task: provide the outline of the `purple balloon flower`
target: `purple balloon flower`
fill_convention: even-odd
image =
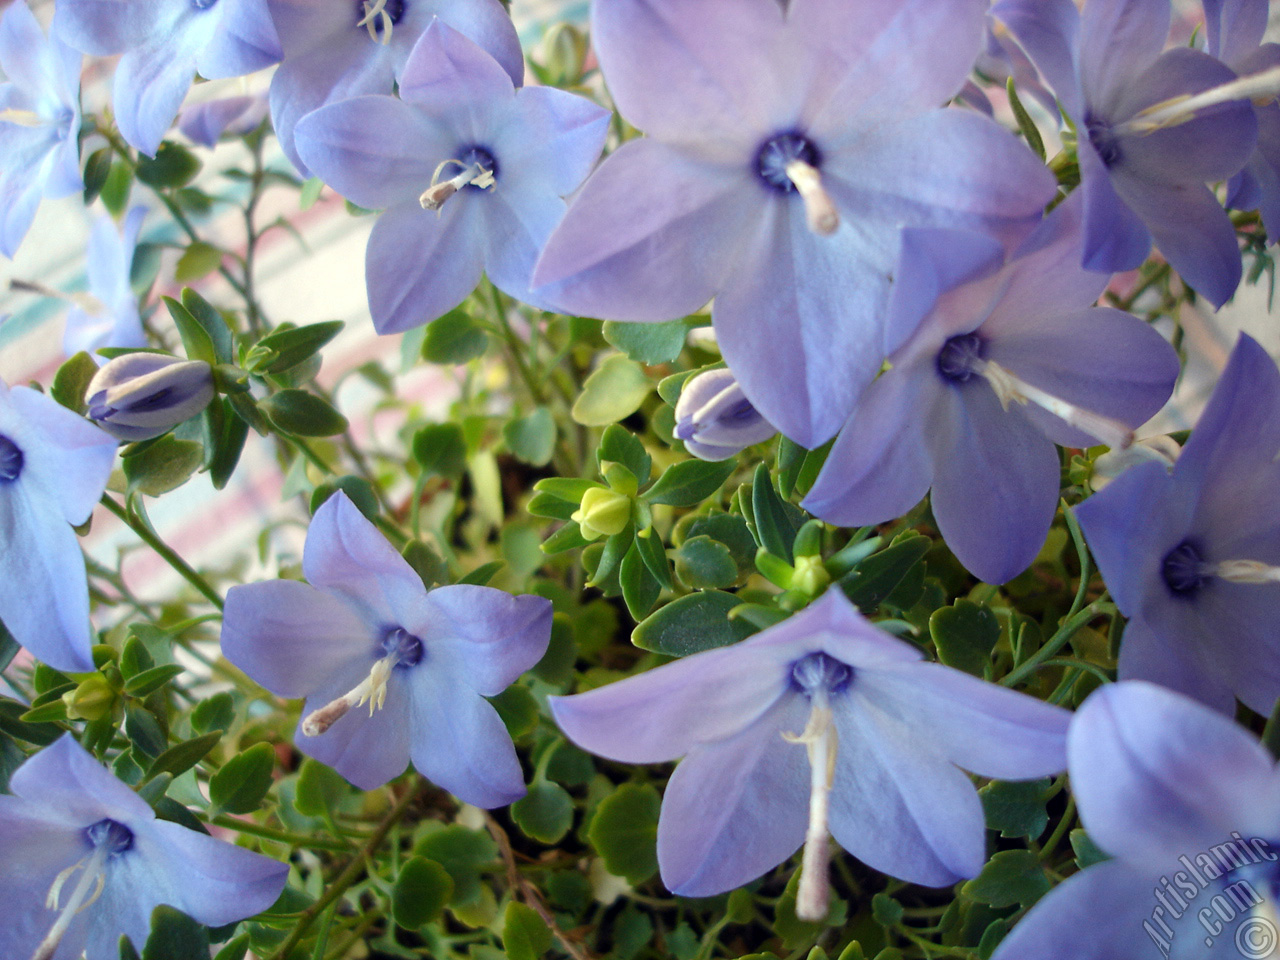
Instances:
[[[972,228],[1019,240],[1053,195],[1053,179],[1029,150],[983,115],[937,107],[961,89],[977,55],[984,31],[985,0],[897,0],[867,4],[833,0],[768,0],[614,0],[593,5],[592,35],[606,80],[620,113],[649,136],[623,144],[592,176],[548,244],[534,274],[544,296],[565,311],[625,321],[664,321],[693,312],[714,296],[713,320],[723,355],[753,406],[783,433],[809,448],[834,435],[880,364],[880,320],[903,225]]]
[[[524,73],[523,54],[511,19],[499,0],[267,0],[279,32],[285,56],[273,79],[270,91],[271,114],[278,140],[285,153],[304,176],[312,175],[295,144],[295,127],[304,116],[328,103],[368,94],[390,95],[415,45],[435,18],[439,18],[490,53],[501,65],[515,86],[522,84]]]
[[[287,880],[288,865],[157,817],[151,807],[89,754],[67,734],[23,763],[9,782],[13,795],[0,796],[0,877],[11,913],[0,931],[0,954],[7,958],[76,959],[83,951],[89,960],[117,960],[119,940],[125,934],[139,950],[147,940],[152,910],[160,904],[170,905],[208,926],[221,926],[262,912],[278,898]]]
[[[991,960],[1167,960],[1173,958],[1252,960],[1276,956],[1275,893],[1280,877],[1280,779],[1273,759],[1254,737],[1228,719],[1166,689],[1142,682],[1125,682],[1098,689],[1075,715],[1068,736],[1069,773],[1082,821],[1095,843],[1114,857],[1076,873],[1040,900],[999,946]]]
[[[1268,20],[1269,6],[1267,0],[1204,0],[1206,51],[1221,60],[1242,76],[1254,74],[1280,66],[1280,44],[1262,42]],[[1273,98],[1252,104],[1258,125],[1257,148],[1242,171],[1231,180],[1228,187],[1227,207],[1259,211],[1270,239],[1280,237],[1280,104]]]
[[[1161,253],[1190,285],[1218,307],[1233,295],[1241,276],[1241,260],[1234,227],[1205,181],[1224,179],[1238,172],[1255,148],[1258,127],[1248,100],[1227,102],[1178,116],[1167,125],[1152,124],[1152,108],[1236,80],[1234,72],[1203,52],[1182,48],[1162,52],[1170,29],[1170,0],[1088,0],[1081,14],[1072,0],[1001,0],[992,7],[1031,56],[1080,134],[1077,145],[1082,191],[1085,195],[1083,264],[1089,269],[1110,273],[1135,268],[1147,258],[1153,237]]]
[[[95,220],[89,240],[87,253],[88,295],[72,295],[73,305],[68,312],[63,347],[68,356],[81,351],[92,352],[104,347],[127,348],[144,347],[147,341],[140,321],[138,301],[130,283],[130,272],[140,230],[148,208],[136,206],[129,210],[120,229],[109,216],[100,216]]]
[[[45,395],[26,387],[9,388],[0,380],[0,618],[16,640],[40,660],[62,671],[89,671],[94,669],[85,564],[78,540],[69,525],[85,523],[104,491],[118,445],[115,439]]]
[[[0,253],[12,258],[29,228],[42,197],[61,197],[84,189],[80,172],[78,136],[81,122],[79,99],[81,55],[55,37],[47,37],[24,0],[15,0],[0,18],[0,67],[9,81],[0,85]]]
[[[232,587],[227,596],[221,643],[225,657],[279,696],[308,698],[296,741],[299,750],[328,764],[361,789],[373,789],[402,773],[409,761],[425,776],[466,802],[489,809],[509,803],[525,794],[523,774],[508,732],[487,697],[496,696],[541,658],[549,643],[552,612],[549,600],[472,585],[441,586],[427,593],[420,577],[341,491],[316,510],[305,545],[302,569],[310,583],[282,580]]]
[[[943,537],[964,566],[988,583],[1004,583],[1028,567],[1044,542],[1057,507],[1060,469],[1055,443],[1085,448],[1101,441],[1115,448],[1129,445],[1133,429],[1155,414],[1169,397],[1180,367],[1175,351],[1154,329],[1125,312],[1092,306],[1108,278],[1080,268],[1080,201],[1075,195],[1056,208],[1007,265],[997,244],[984,238],[947,231],[907,230],[888,315],[886,345],[890,367],[865,391],[803,505],[823,520],[849,526],[879,523],[904,515],[932,488],[932,508]]]
[[[684,383],[674,410],[675,420],[674,434],[694,456],[707,461],[720,461],[736,455],[747,447],[773,437],[778,432],[753,407],[728,369],[716,369],[697,374]]]
[[[542,305],[529,288],[533,266],[548,236],[565,212],[564,196],[578,187],[600,154],[610,114],[587,99],[548,87],[515,88],[505,70],[481,48],[438,19],[422,35],[400,77],[399,96],[363,96],[324,107],[303,119],[296,128],[296,145],[307,165],[346,197],[366,208],[387,208],[374,227],[366,253],[366,279],[372,320],[379,333],[400,332],[433,320],[461,302],[474,290],[484,271],[499,289],[525,302]]]
[[[577,696],[549,698],[553,715],[571,740],[589,751],[625,763],[656,763],[684,757],[668,784],[658,826],[658,857],[663,883],[680,896],[707,896],[739,887],[789,858],[803,842],[806,850],[797,910],[811,917],[824,916],[827,828],[844,849],[873,868],[911,882],[941,887],[978,874],[985,860],[983,815],[979,798],[964,769],[989,777],[1030,780],[1063,769],[1067,712],[939,664],[924,662],[918,649],[876,628],[861,616],[840,590],[831,590],[803,612],[738,644],[689,656],[638,676]]]
[[[154,155],[175,117],[196,73],[210,80],[241,76],[267,67],[281,59],[280,45],[264,0],[58,0],[52,31],[70,46],[95,57],[123,54],[116,68],[112,97],[116,123],[125,140],[145,154]]]
[[[1243,334],[1204,412],[1171,471],[1157,462],[1135,466],[1074,509],[1115,604],[1129,618],[1120,652],[1119,677],[1151,680],[1196,698],[1228,714],[1234,711],[1233,695],[1257,712],[1269,714],[1280,694],[1280,652],[1274,623],[1280,599],[1280,515],[1275,492],[1280,489],[1280,372],[1262,347]]]

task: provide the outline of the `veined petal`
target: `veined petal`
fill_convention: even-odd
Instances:
[[[255,681],[278,695],[291,698],[307,697],[329,683],[334,674],[367,671],[381,654],[380,624],[364,622],[348,604],[313,586],[294,581],[277,580],[234,586],[227,592],[221,638],[223,655]]]
[[[508,172],[518,171],[523,179],[535,180],[558,197],[566,197],[579,187],[591,171],[600,155],[608,130],[610,113],[586,98],[550,87],[524,87],[516,95],[516,114],[521,122],[516,123],[512,117],[497,134],[495,145]]]
[[[69,733],[26,760],[12,775],[10,788],[14,795],[44,811],[57,811],[57,817],[73,829],[90,825],[104,818],[131,823],[154,821],[154,812],[136,793],[115,777],[74,740]]]
[[[42,805],[29,803],[12,796],[1,796],[0,801],[0,848],[6,852],[0,866],[0,877],[12,915],[0,931],[0,956],[30,958],[54,921],[55,914],[46,908],[45,897],[58,873],[78,862],[86,854],[82,831],[61,819]],[[67,955],[76,956],[83,948],[85,933],[84,923],[73,923],[62,942]]]
[[[1280,806],[1280,785],[1273,760],[1261,743],[1226,716],[1154,684],[1131,681],[1108,686],[1095,691],[1074,718],[1069,735],[1068,752],[1073,788],[1085,827],[1097,845],[1136,866],[1167,867],[1178,853],[1192,854],[1231,840],[1231,831],[1271,838]]]
[[[790,694],[774,702],[767,713],[729,739],[696,745],[679,765],[668,783],[658,826],[658,857],[663,883],[677,895],[696,897],[725,892],[756,878],[792,855],[805,837],[809,773],[805,746],[785,740],[782,733],[799,734],[804,730],[810,706],[804,697]]]
[[[62,90],[55,91],[48,88],[61,79],[62,54],[67,49],[60,41],[47,39],[44,30],[24,0],[15,0],[0,17],[0,60],[6,79],[31,96],[46,98],[55,93],[64,94]],[[77,53],[74,58],[78,65],[79,57]]]
[[[413,725],[413,688],[407,674],[415,668],[393,669],[387,679],[385,704],[370,713],[368,705],[353,707],[324,733],[315,737],[306,736],[299,727],[294,736],[294,743],[300,751],[328,765],[361,790],[372,790],[401,775],[409,765],[411,745],[417,740],[436,736],[435,732],[424,733]],[[349,674],[335,674],[331,683],[315,692],[305,703],[301,716],[305,717],[351,691],[368,673],[371,661],[361,669],[353,669]]]
[[[1239,58],[1251,52],[1262,42],[1268,19],[1268,0],[1203,0],[1205,23],[1206,53],[1227,63],[1233,63]]]
[[[831,799],[831,834],[846,851],[873,868],[908,882],[939,888],[978,874],[985,859],[985,830],[980,800],[969,778],[902,720],[900,714],[886,712],[857,693],[858,678],[844,695],[833,696],[831,703],[839,738]]]
[[[223,9],[215,32],[198,57],[198,70],[201,76],[210,79],[243,76],[268,67],[280,61],[283,55],[279,39],[265,0],[218,0]]]
[[[537,184],[519,184],[508,181],[496,185],[492,194],[476,197],[483,220],[482,235],[485,241],[483,253],[485,272],[494,285],[510,296],[540,309],[555,310],[554,306],[531,288],[531,280],[535,266],[548,238],[563,216],[566,208],[564,201],[549,191],[535,189]]]
[[[1052,315],[1095,304],[1109,283],[1110,276],[1083,267],[1081,262],[1084,239],[1084,191],[1075,190],[1050,213],[1016,250],[1003,276],[999,300],[984,325],[987,330],[992,331]]]
[[[475,205],[490,198],[472,196],[466,187],[443,205],[439,215],[422,209],[416,202],[397,206],[386,211],[375,224],[366,251],[366,281],[371,317],[379,334],[398,333],[431,322],[462,302],[476,287],[482,276],[485,249],[484,216]]]
[[[448,670],[432,669],[428,658],[420,667],[407,670],[410,699],[410,721],[413,734],[410,746],[414,766],[420,773],[464,802],[487,809],[508,805],[525,795],[524,776],[509,733],[494,707]]]
[[[1081,15],[1080,43],[1078,47],[1079,69],[1085,102],[1104,115],[1110,115],[1117,100],[1124,95],[1128,86],[1163,50],[1170,28],[1171,6],[1168,0],[1089,0]]]
[[[610,155],[583,187],[558,228],[551,236],[536,267],[533,282],[543,298],[574,314],[628,321],[665,321],[694,312],[720,291],[726,277],[736,268],[745,238],[755,232],[767,196],[744,162],[741,168],[708,164],[657,141],[646,138],[630,141]]]
[[[464,143],[483,144],[495,125],[495,118],[511,109],[515,91],[511,78],[494,59],[475,43],[443,21],[435,18],[417,42],[398,77],[399,93],[403,100],[416,106],[427,116],[439,117]]]
[[[117,65],[113,88],[113,104],[120,133],[131,145],[149,156],[154,156],[165,134],[169,129],[194,78],[197,54],[207,41],[212,25],[198,20],[189,30],[180,32],[174,37],[162,37],[146,45],[126,52]]]
[[[475,585],[451,585],[438,587],[428,593],[421,624],[404,624],[406,629],[425,639],[430,657],[439,651],[453,658],[463,682],[482,696],[496,696],[539,661],[546,651],[550,639],[552,606],[545,598],[529,595],[513,596],[503,591]]]
[[[1088,270],[1110,273],[1137,268],[1146,258],[1151,249],[1151,233],[1140,217],[1117,192],[1110,173],[1088,139],[1078,141],[1078,156],[1081,179],[1079,190],[1083,195],[1083,224],[1084,236],[1081,264]]]
[[[991,7],[991,15],[1005,25],[1035,65],[1070,117],[1080,117],[1083,113],[1083,102],[1077,71],[1080,25],[1080,15],[1074,0],[999,0]]]
[[[186,11],[187,4],[181,0],[62,0],[55,8],[51,32],[73,47],[93,56],[108,56],[121,53],[173,32]]]

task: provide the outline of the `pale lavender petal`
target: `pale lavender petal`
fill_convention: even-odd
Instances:
[[[1274,625],[1276,609],[1280,609],[1280,584],[1237,584],[1217,579],[1211,581],[1197,594],[1198,618],[1204,627],[1198,638],[1200,645],[1210,645],[1205,657],[1216,679],[1223,679],[1245,705],[1261,715],[1269,715],[1280,696],[1280,669]],[[1223,551],[1223,559],[1247,558],[1277,564],[1280,560],[1274,548],[1266,553],[1255,551],[1245,554]],[[1275,543],[1274,536],[1268,539],[1268,546]]]
[[[866,672],[855,680],[850,692],[886,715],[902,718],[904,727],[955,765],[981,776],[1010,780],[1024,780],[1061,773],[1066,767],[1066,736],[1071,714],[1060,708],[940,664],[930,663]]]
[[[1084,238],[1081,263],[1088,270],[1110,273],[1137,268],[1146,259],[1151,247],[1151,234],[1141,218],[1119,195],[1108,171],[1092,144],[1086,138],[1078,142],[1078,156],[1081,179],[1079,190],[1083,195],[1083,220]]]
[[[792,661],[797,660],[813,651],[820,651],[841,662],[857,669],[918,662],[924,657],[919,648],[880,629],[867,620],[839,589],[831,588],[801,612],[769,630],[753,642],[762,646],[783,647],[792,649]]]
[[[482,204],[483,227],[482,233],[487,242],[483,257],[485,273],[497,288],[511,296],[539,309],[554,310],[553,302],[543,299],[540,292],[530,288],[535,266],[548,238],[563,216],[566,208],[564,201],[550,191],[533,189],[536,184],[522,185],[515,184],[508,180],[494,188],[494,194],[476,197]]]
[[[393,668],[386,684],[386,698],[383,706],[371,712],[368,706],[355,706],[324,733],[315,737],[306,736],[299,727],[294,736],[294,743],[300,751],[328,765],[361,790],[373,790],[403,773],[409,764],[411,747],[416,741],[436,736],[437,732],[414,726],[413,683],[408,675],[414,668]],[[316,691],[306,702],[302,714],[303,718],[349,692],[364,679],[372,665],[372,659],[361,668],[354,668],[347,674],[333,674],[332,682]]]
[[[171,32],[183,13],[183,4],[153,0],[60,0],[55,9],[51,32],[72,47],[94,56],[107,56],[121,53],[139,45],[158,33]]]
[[[513,596],[503,591],[475,585],[440,586],[428,593],[421,623],[400,624],[411,633],[428,639],[427,656],[448,655],[458,674],[473,690],[484,696],[496,696],[541,659],[548,645],[551,631],[552,606],[550,600],[530,595]]]
[[[494,707],[447,671],[418,668],[408,671],[408,694],[411,698],[409,721],[416,733],[410,743],[413,765],[426,777],[464,802],[487,809],[504,806],[525,795],[524,775],[508,732]]]
[[[10,789],[14,795],[48,811],[56,811],[58,819],[73,828],[92,825],[105,817],[128,823],[144,823],[155,820],[151,807],[77,743],[69,733],[31,757],[14,772],[10,781]]]
[[[782,733],[798,734],[804,729],[810,705],[802,696],[789,695],[773,703],[771,710],[731,738],[694,746],[669,780],[658,826],[657,851],[663,883],[677,895],[696,897],[722,893],[751,881],[789,857],[802,844],[806,830],[809,769],[804,746],[784,740]]]
[[[209,37],[205,30],[193,29],[181,32],[172,38],[161,38],[145,46],[125,52],[117,65],[113,89],[113,104],[120,133],[133,147],[153,157],[171,125],[194,78],[196,55]]]
[[[256,682],[280,696],[294,698],[309,696],[328,683],[330,676],[369,670],[380,655],[382,637],[375,626],[362,620],[348,604],[310,585],[287,579],[233,586],[227,593],[221,637],[223,655]]]
[[[745,239],[758,232],[766,195],[750,171],[729,166],[710,166],[657,141],[646,138],[630,141],[611,154],[584,186],[549,241],[535,269],[533,281],[540,295],[568,313],[626,321],[665,321],[696,311],[717,294],[739,260]]]
[[[1078,52],[1079,68],[1086,104],[1108,116],[1116,100],[1124,94],[1128,86],[1162,51],[1169,33],[1171,10],[1169,0],[1089,0],[1082,13]]]
[[[488,198],[474,196],[466,187],[444,204],[439,214],[424,210],[415,202],[388,209],[374,226],[366,251],[366,281],[370,312],[376,329],[380,334],[396,333],[428,323],[458,305],[475,289],[482,275],[485,243],[483,211],[475,206]]]
[[[229,97],[198,104],[183,109],[179,117],[178,126],[182,133],[193,141],[207,147],[213,148],[222,136],[229,131],[237,135],[248,132],[247,128],[255,128],[265,119],[267,112],[267,101],[263,95]]]
[[[947,406],[951,421],[937,424],[931,441],[935,472],[932,494],[933,510],[945,542],[964,566],[987,583],[1005,583],[1029,566],[1044,543],[1058,503],[1059,463],[1055,447],[1018,410],[1003,411],[992,387],[976,377],[959,387],[962,402]]]
[[[430,186],[435,166],[456,152],[457,140],[417,109],[391,96],[365,95],[333,103],[312,112],[299,121],[294,131],[296,150],[310,171],[352,202],[368,209],[381,209],[407,203],[416,204],[420,194]]]
[[[511,124],[496,132],[495,146],[507,171],[519,171],[521,182],[536,182],[539,190],[563,197],[575,191],[591,171],[600,155],[609,126],[610,113],[586,98],[550,87],[524,87],[515,96],[520,123]]]
[[[1230,719],[1191,700],[1150,683],[1126,682],[1097,689],[1076,715],[1069,734],[1068,751],[1073,790],[1086,828],[1097,845],[1136,866],[1165,867],[1178,852],[1190,855],[1231,839],[1232,830],[1251,836],[1272,836],[1280,806],[1280,783],[1275,774],[1275,761],[1257,740]]]
[[[1254,49],[1262,42],[1268,19],[1268,0],[1203,0],[1206,48],[1207,53],[1227,63],[1232,63]]]
[[[79,65],[79,54],[67,55],[68,48],[60,43],[47,40],[44,32],[25,0],[14,0],[0,17],[0,61],[3,65],[6,79],[31,96],[49,97],[56,92],[47,88],[62,74],[61,67],[69,60]]]
[[[401,99],[419,108],[428,116],[447,117],[450,127],[462,140],[471,144],[482,143],[495,125],[495,121],[509,110],[514,96],[513,80],[492,57],[461,33],[436,18],[418,40],[397,79]]]
[[[874,869],[910,883],[941,887],[978,874],[985,860],[985,835],[981,803],[970,779],[936,750],[931,738],[922,738],[896,711],[886,712],[859,694],[857,680],[846,695],[831,698],[839,742],[830,803],[830,826],[833,837],[846,851]]]
[[[59,872],[74,865],[86,855],[86,845],[82,833],[42,805],[28,803],[11,796],[0,796],[0,848],[6,853],[0,864],[0,883],[4,884],[10,917],[0,930],[0,956],[29,958],[55,921],[56,914],[46,908],[45,897]],[[73,923],[63,941],[66,957],[75,957],[83,950],[85,931],[84,923]]]
[[[1148,681],[1195,699],[1222,714],[1230,716],[1236,712],[1236,697],[1224,673],[1214,661],[1221,651],[1207,649],[1203,640],[1217,629],[1205,623],[1196,606],[1170,603],[1157,606],[1154,601],[1150,606],[1156,624],[1149,625],[1144,615],[1135,615],[1125,626],[1118,663],[1117,676],[1122,680]]]
[[[1005,273],[998,305],[983,325],[986,330],[997,331],[1007,324],[1011,328],[1020,320],[1024,323],[1096,303],[1111,279],[1108,275],[1083,268],[1082,263],[1084,236],[1084,190],[1075,190],[1047,216],[1014,253],[1016,267]]]
[[[304,547],[303,572],[312,586],[347,601],[365,623],[390,627],[402,625],[403,613],[422,609],[425,595],[422,579],[342,491],[337,491],[314,514]]]
[[[215,32],[200,54],[197,65],[200,76],[211,79],[243,76],[266,68],[279,61],[283,54],[277,33],[265,0],[217,0],[223,10]]]
[[[991,7],[991,15],[1005,24],[1033,62],[1070,116],[1079,117],[1083,112],[1083,104],[1076,66],[1081,16],[1073,0],[999,0]]]

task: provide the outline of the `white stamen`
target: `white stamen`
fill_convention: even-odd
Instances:
[[[785,174],[795,186],[803,201],[809,228],[812,232],[825,236],[833,234],[838,229],[840,221],[839,213],[833,201],[823,186],[819,172],[816,168],[802,160],[796,159],[787,163],[784,169]]]
[[[1199,111],[1223,103],[1239,100],[1251,100],[1261,107],[1280,97],[1280,67],[1274,67],[1261,72],[1236,79],[1193,95],[1175,97],[1147,108],[1131,119],[1115,126],[1112,132],[1118,135],[1135,133],[1146,134],[1195,119]]]
[[[46,903],[51,909],[55,909],[63,885],[75,869],[83,866],[83,872],[66,905],[45,937],[32,955],[31,960],[50,960],[54,955],[73,918],[93,903],[101,893],[105,882],[103,868],[110,851],[109,845],[104,844],[97,847],[90,856],[58,874],[50,890]],[[91,885],[94,889],[90,896]]]
[[[74,304],[86,313],[92,316],[101,316],[107,313],[107,307],[100,299],[86,292],[72,293],[66,293],[36,282],[17,279],[12,279],[9,285],[11,290],[15,291],[33,293],[46,297],[57,299]]]
[[[386,684],[392,669],[398,661],[398,656],[392,655],[376,661],[367,677],[351,691],[309,714],[303,721],[302,728],[304,735],[313,737],[322,735],[354,706],[359,706],[368,701],[370,716],[384,705],[387,693]]]
[[[1134,437],[1133,430],[1119,421],[1079,407],[1027,383],[994,361],[980,359],[974,367],[992,386],[1003,408],[1007,410],[1011,401],[1024,405],[1031,402],[1060,418],[1068,424],[1089,434],[1112,449],[1126,449],[1132,444]]]
[[[9,108],[0,112],[0,121],[12,123],[22,126],[35,127],[43,125],[49,122],[38,114],[32,111]]]
[[[385,10],[386,0],[363,0],[365,15],[356,25],[366,27],[371,39],[384,45],[389,45],[391,38],[393,22],[389,13]],[[381,35],[377,23],[381,19]]]
[[[430,187],[420,195],[420,205],[427,210],[439,211],[445,202],[464,186],[471,184],[481,188],[491,188],[495,182],[492,171],[486,169],[478,163],[467,166],[458,160],[450,159],[441,162],[434,171]],[[442,172],[449,164],[462,167],[463,171],[451,179],[444,181],[439,180]]]
[[[828,827],[829,817],[829,801],[834,775],[838,741],[826,690],[820,686],[812,691],[813,706],[804,731],[798,735],[782,733],[788,742],[805,744],[811,769],[811,786],[808,823],[796,900],[796,916],[803,920],[820,921],[826,917],[829,909],[829,876],[830,844]]]
[[[1253,560],[1226,560],[1204,566],[1204,573],[1235,583],[1260,584],[1280,582],[1280,567]]]

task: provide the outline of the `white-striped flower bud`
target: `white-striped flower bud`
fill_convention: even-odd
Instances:
[[[126,443],[157,437],[204,410],[215,395],[211,366],[203,361],[189,361],[162,354],[140,352],[120,356],[106,363],[91,380],[87,389],[88,416],[104,430]]]
[[[715,369],[698,374],[685,382],[675,408],[675,436],[684,442],[689,452],[700,459],[714,461],[727,459],[747,447],[770,438],[777,432],[759,413],[746,397],[729,369]]]

